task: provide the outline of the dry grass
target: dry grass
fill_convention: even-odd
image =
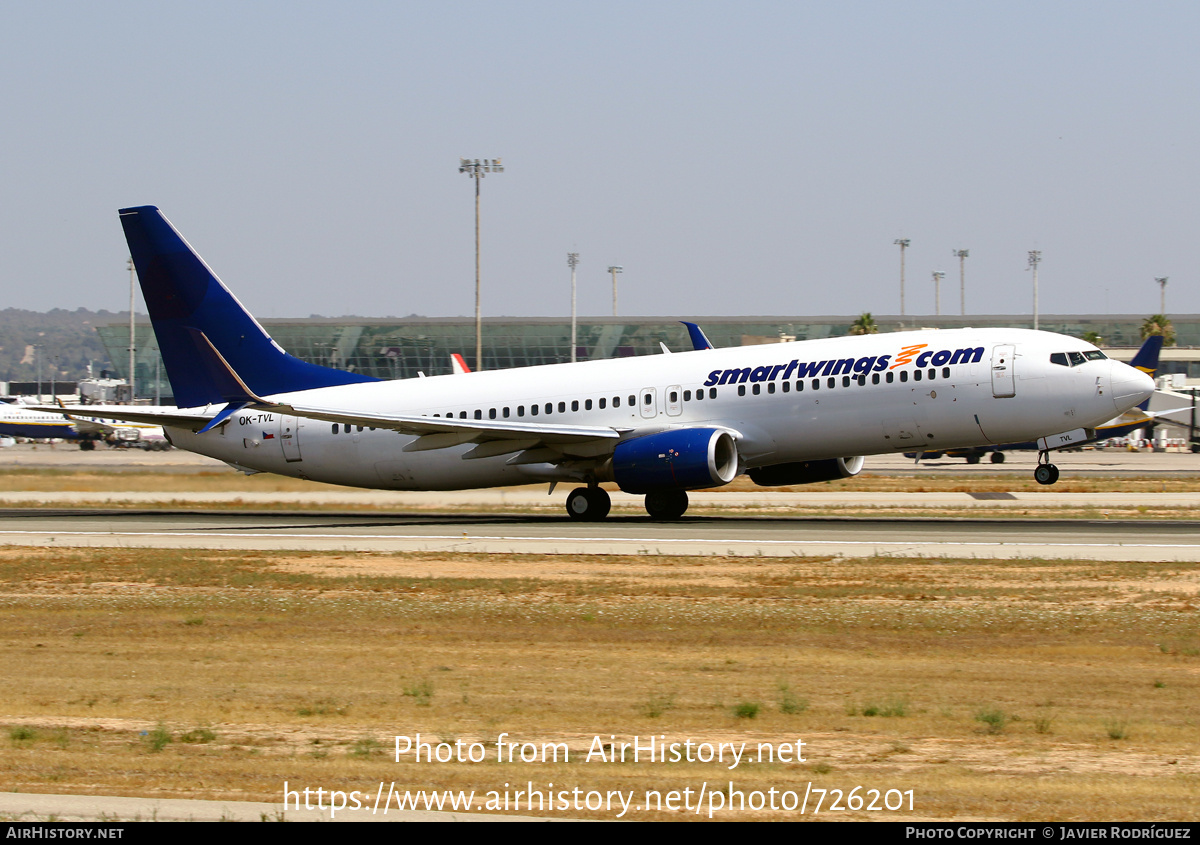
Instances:
[[[865,818],[1061,820],[1195,820],[1200,761],[1195,742],[1200,700],[1200,571],[1180,564],[1013,561],[838,559],[266,554],[0,549],[0,664],[9,683],[0,689],[0,766],[9,790],[278,801],[288,784],[372,792],[380,781],[410,788],[556,788],[670,790],[734,783],[736,789],[868,788],[914,790],[913,812],[845,814]],[[619,741],[651,735],[698,742],[805,742],[805,763],[581,763],[594,737]],[[425,739],[490,743],[488,761],[480,764],[393,762],[393,736],[418,734]],[[515,740],[568,743],[571,763],[496,763],[493,742],[505,731]],[[746,811],[722,818],[791,818],[792,814]],[[977,717],[988,709],[1005,714],[999,730]],[[680,817],[664,811],[631,813],[639,819]]]

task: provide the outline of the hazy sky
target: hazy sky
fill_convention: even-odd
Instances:
[[[484,315],[569,315],[568,251],[579,251],[580,314],[611,313],[610,264],[622,264],[621,313],[632,316],[899,313],[899,238],[908,238],[907,313],[934,313],[932,270],[944,270],[943,313],[958,313],[958,264],[951,250],[967,248],[968,312],[1028,314],[1033,309],[1027,250],[1041,249],[1041,312],[1157,312],[1157,276],[1169,276],[1167,311],[1200,313],[1196,199],[1200,181],[1200,4],[1193,2],[754,2],[590,2],[163,2],[0,2],[1,307],[124,309],[128,300],[127,252],[115,210],[126,205],[157,204],[245,304],[260,317],[474,313],[473,184],[457,171],[459,157],[502,157],[507,171],[482,182]]]

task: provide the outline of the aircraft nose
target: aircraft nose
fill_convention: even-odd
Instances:
[[[1112,361],[1111,384],[1113,400],[1117,407],[1119,413],[1140,404],[1151,396],[1154,390],[1154,383],[1152,378],[1144,372],[1121,362]]]

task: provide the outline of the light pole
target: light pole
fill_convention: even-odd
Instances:
[[[500,159],[473,159],[460,158],[459,173],[465,173],[474,178],[475,182],[475,322],[476,345],[475,368],[477,372],[483,370],[482,353],[481,322],[480,250],[480,180],[488,173],[499,173],[504,171]]]
[[[623,273],[623,267],[619,265],[609,266],[608,270],[612,275],[613,305],[613,315],[615,318],[618,314],[617,274]]]
[[[903,318],[905,314],[905,251],[910,244],[910,239],[895,239],[894,244],[900,246],[900,314]]]
[[[940,316],[940,290],[941,282],[945,275],[945,271],[933,271],[932,275],[935,286],[935,315]]]
[[[577,356],[576,348],[577,342],[577,320],[576,297],[576,268],[579,261],[579,253],[568,253],[567,262],[571,269],[571,336],[570,361],[575,364]]]
[[[1166,315],[1165,302],[1165,291],[1169,277],[1158,277],[1154,280],[1160,285],[1160,314],[1164,316]]]
[[[1038,266],[1041,260],[1041,250],[1032,250],[1028,252],[1028,263],[1033,275],[1033,326],[1034,330],[1038,330],[1039,326],[1039,301],[1038,278]]]
[[[969,255],[969,250],[963,249],[959,250],[953,250],[952,254],[960,260],[960,301],[961,315],[965,316],[965,260]]]
[[[134,309],[135,297],[135,284],[136,270],[131,257],[127,261],[130,274],[129,336],[129,359],[128,382],[130,389],[130,403],[133,404],[135,396],[135,354],[136,350]]]

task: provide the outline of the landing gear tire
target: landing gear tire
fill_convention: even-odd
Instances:
[[[1034,478],[1039,484],[1046,485],[1051,485],[1057,482],[1059,475],[1059,469],[1053,464],[1045,463],[1047,464],[1039,464],[1035,470]]]
[[[977,454],[975,455],[970,455],[966,457],[967,463],[971,465],[979,464],[981,460],[981,456]]]
[[[594,488],[577,488],[569,495],[566,506],[569,516],[573,519],[583,521],[598,521],[604,519],[609,513],[611,506],[611,500],[607,492],[600,487]]]
[[[990,460],[991,462],[997,464],[1005,462],[1005,456],[1003,452],[996,451],[991,453]]]
[[[652,519],[671,520],[680,518],[686,511],[689,503],[686,492],[677,490],[669,490],[667,491],[658,491],[647,494],[645,498],[645,508]]]
[[[95,449],[95,442],[92,440],[82,440],[80,443],[80,449],[83,451],[91,451]]]

